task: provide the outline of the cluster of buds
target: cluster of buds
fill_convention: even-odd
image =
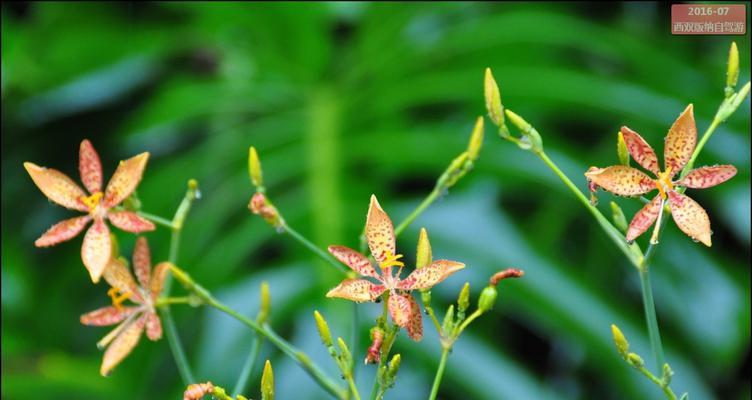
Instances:
[[[629,351],[629,344],[626,338],[620,329],[616,325],[612,324],[611,329],[614,343],[618,353],[627,363],[644,374],[648,374],[656,384],[657,384],[662,388],[668,388],[674,373],[669,364],[668,363],[664,363],[661,370],[661,378],[653,377],[651,373],[645,369],[645,364],[643,359],[638,354]],[[682,400],[686,397],[682,396]]]
[[[724,90],[725,98],[718,111],[717,117],[720,121],[724,121],[734,113],[750,92],[750,82],[748,82],[740,89],[736,92],[736,87],[738,83],[739,71],[739,55],[736,43],[732,42],[729,52],[728,58],[726,80],[726,85]]]
[[[267,223],[279,230],[284,228],[285,222],[277,209],[265,195],[265,188],[263,182],[263,176],[260,161],[255,147],[251,146],[249,150],[248,165],[249,175],[252,183],[256,189],[256,191],[249,201],[248,208],[253,214],[261,216]]]
[[[499,87],[494,78],[490,68],[486,68],[484,82],[484,90],[485,102],[489,118],[498,128],[500,137],[514,143],[523,149],[532,151],[538,153],[542,152],[543,149],[541,136],[534,127],[517,114],[510,110],[504,107],[501,100]],[[506,124],[507,118],[520,132],[521,137],[516,137],[511,135]]]

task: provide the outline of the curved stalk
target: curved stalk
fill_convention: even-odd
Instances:
[[[435,377],[432,387],[431,394],[430,392],[429,400],[435,400],[438,394],[438,390],[441,382],[443,378],[443,374],[446,366],[447,359],[449,352],[449,348],[443,348],[443,349],[440,361]]]

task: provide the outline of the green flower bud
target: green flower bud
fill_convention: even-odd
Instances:
[[[617,132],[617,153],[620,164],[625,166],[629,166],[630,162],[630,156],[625,140],[621,131]]]
[[[486,106],[488,113],[490,119],[498,126],[504,125],[504,110],[501,101],[499,88],[491,72],[490,68],[486,68],[485,72],[484,87],[484,93]]]
[[[478,304],[478,309],[482,312],[486,312],[492,309],[497,297],[497,291],[495,286],[489,285],[483,289],[479,297]]]
[[[417,248],[416,255],[416,268],[422,268],[428,266],[432,263],[432,251],[429,239],[425,228],[421,228],[419,235]]]
[[[270,292],[268,282],[263,281],[261,285],[260,290],[260,308],[259,313],[257,318],[257,322],[262,323],[266,322],[270,314],[271,300],[270,296]]]
[[[261,166],[259,158],[255,147],[251,146],[249,149],[248,163],[249,175],[252,182],[254,186],[258,188],[263,186],[263,179]]]
[[[642,358],[640,356],[635,353],[628,353],[627,357],[627,361],[633,366],[636,368],[640,368],[644,366],[644,362]]]
[[[447,335],[453,330],[454,324],[454,305],[450,305],[447,310],[442,325],[442,334]]]
[[[616,325],[612,324],[611,329],[614,342],[618,352],[622,357],[626,359],[628,355],[629,345],[625,337],[621,331]]]
[[[323,344],[327,347],[331,347],[333,345],[332,341],[332,337],[327,323],[323,316],[317,311],[315,311],[314,315],[316,322],[318,332]]]
[[[351,365],[352,361],[352,356],[350,351],[347,345],[344,340],[340,337],[338,337],[337,341],[339,347],[341,351],[341,355],[344,363],[347,365]]]
[[[389,363],[387,373],[387,378],[392,384],[396,376],[400,367],[401,362],[401,358],[400,354],[395,354]]]
[[[666,386],[670,385],[672,377],[674,374],[673,370],[671,368],[668,363],[664,363],[662,370],[662,378],[661,380],[663,385]]]
[[[468,281],[466,282],[460,292],[458,299],[458,311],[463,314],[469,306],[469,294],[470,296],[469,290],[470,290]]]
[[[612,212],[612,218],[615,226],[623,232],[626,232],[628,228],[628,224],[625,216],[622,210],[616,202],[612,201],[611,200],[610,204]]]
[[[471,135],[470,141],[468,145],[467,151],[469,160],[474,161],[477,159],[483,142],[484,134],[484,122],[482,117],[478,117],[475,125]]]
[[[739,73],[739,54],[737,46],[735,42],[732,42],[729,52],[728,58],[727,71],[727,76],[726,87],[733,89],[736,85],[738,81]]]
[[[266,360],[261,380],[261,390],[262,400],[274,400],[274,381],[273,370],[270,361]]]

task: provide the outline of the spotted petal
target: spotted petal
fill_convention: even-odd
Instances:
[[[151,293],[153,303],[157,301],[156,300],[159,296],[161,292],[166,278],[172,264],[168,262],[161,262],[155,266],[152,274],[149,289]]]
[[[694,150],[697,142],[697,134],[695,121],[693,113],[693,106],[691,103],[681,114],[670,128],[665,141],[664,155],[665,163],[665,169],[671,171],[671,178],[682,169],[686,165]]]
[[[731,165],[719,165],[717,166],[711,166],[701,167],[693,170],[686,176],[677,183],[677,185],[700,189],[715,186],[728,180],[737,174],[737,169]]]
[[[141,236],[137,238],[132,257],[133,269],[141,287],[145,288],[149,287],[151,268],[151,261],[150,250],[146,238]]]
[[[362,254],[354,250],[344,246],[333,246],[328,247],[329,252],[342,263],[348,266],[360,275],[380,279],[379,275],[376,272],[368,258]]]
[[[374,195],[372,194],[366,224],[366,236],[369,247],[373,256],[379,263],[383,263],[387,258],[387,254],[396,255],[395,237],[393,225],[391,220],[381,207]]]
[[[35,241],[35,246],[40,247],[44,247],[51,246],[70,239],[78,235],[91,220],[91,216],[85,216],[67,219],[54,225]]]
[[[111,370],[121,362],[133,349],[138,343],[144,329],[145,322],[143,317],[130,323],[117,337],[110,345],[105,352],[100,370],[101,376],[107,376]]]
[[[652,147],[636,132],[625,126],[621,126],[621,131],[628,150],[633,159],[639,163],[645,169],[652,172],[657,175],[660,173],[660,168],[656,154]]]
[[[405,290],[428,289],[439,283],[454,273],[464,268],[465,264],[453,261],[445,260],[436,260],[427,267],[416,269],[406,278],[398,283],[397,288]]]
[[[618,165],[605,168],[591,169],[584,174],[589,180],[606,190],[615,194],[625,196],[637,196],[648,192],[656,188],[653,180],[644,173],[639,170],[626,166]]]
[[[121,162],[110,180],[105,191],[104,204],[108,208],[117,205],[128,197],[138,185],[141,179],[150,154],[145,152]]]
[[[104,271],[102,275],[106,282],[121,293],[130,293],[130,299],[141,304],[143,302],[143,298],[139,289],[126,263],[121,259],[111,259]]]
[[[711,246],[711,237],[710,220],[705,210],[696,202],[687,196],[673,191],[668,192],[669,202],[673,218],[676,223],[682,231],[694,240],[699,241],[709,247]]]
[[[96,218],[93,225],[89,228],[84,238],[81,253],[83,262],[90,274],[91,278],[94,283],[98,282],[111,256],[111,242],[109,229],[101,218]]]
[[[422,318],[420,308],[417,303],[411,295],[402,295],[394,293],[389,298],[388,303],[388,307],[391,317],[395,324],[406,329],[409,337],[415,341],[420,341],[423,335],[422,330]]]
[[[111,223],[115,226],[125,231],[135,233],[139,233],[147,231],[151,231],[155,229],[155,225],[150,221],[140,216],[133,212],[127,211],[109,211],[107,215]]]
[[[109,326],[121,322],[134,313],[139,308],[135,307],[122,307],[118,308],[113,306],[108,306],[90,312],[81,316],[80,321],[82,324],[90,326]]]
[[[630,242],[634,240],[647,230],[656,221],[663,203],[661,196],[657,195],[651,202],[647,204],[639,211],[635,215],[630,223],[626,236],[626,240]]]
[[[80,144],[79,159],[79,170],[82,182],[88,191],[93,194],[102,190],[102,182],[103,176],[100,158],[89,140],[84,139]]]
[[[30,162],[25,162],[24,166],[34,182],[43,193],[47,197],[52,201],[66,208],[84,212],[88,212],[88,207],[79,200],[87,195],[76,183],[63,173],[54,169],[46,168],[38,166]]]
[[[378,285],[364,279],[345,279],[336,287],[330,290],[326,295],[326,297],[336,297],[358,302],[372,301],[379,297],[385,290],[384,285]]]
[[[148,338],[153,341],[159,340],[162,336],[162,327],[161,322],[159,317],[156,313],[150,312],[145,315],[145,323],[146,333]]]

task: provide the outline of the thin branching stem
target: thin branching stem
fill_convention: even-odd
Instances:
[[[447,361],[448,356],[450,349],[445,347],[442,351],[440,362],[436,372],[430,395],[428,400],[435,400],[438,394],[438,390],[442,380]]]

